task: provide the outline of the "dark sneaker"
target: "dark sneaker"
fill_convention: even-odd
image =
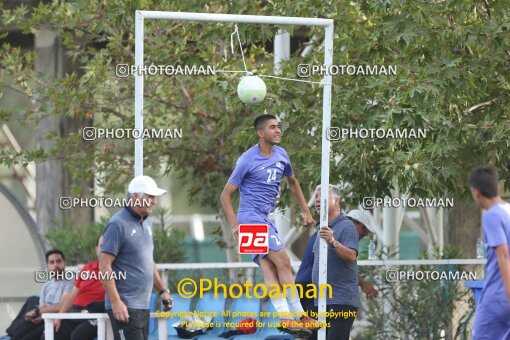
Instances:
[[[299,322],[293,319],[281,319],[279,323],[280,323],[280,327],[277,329],[285,333],[298,337],[308,338],[313,333],[308,329],[306,328],[302,322]]]

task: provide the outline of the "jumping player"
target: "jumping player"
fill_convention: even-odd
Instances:
[[[272,285],[295,284],[288,255],[273,223],[269,220],[268,215],[276,206],[276,201],[279,196],[280,183],[283,176],[287,177],[288,183],[294,197],[298,201],[303,213],[303,225],[315,225],[299,184],[294,175],[289,157],[284,148],[277,146],[280,142],[281,132],[277,119],[271,115],[261,115],[255,119],[254,126],[260,141],[241,155],[237,161],[236,166],[221,195],[220,200],[229,223],[234,230],[234,236],[238,237],[239,224],[267,224],[269,229],[269,254],[254,254],[254,262],[259,265],[263,273],[265,283],[269,290]],[[286,292],[286,297],[270,298],[275,310],[283,315],[291,315],[291,310],[298,315],[305,315],[297,290],[289,288]],[[316,325],[316,321],[307,316],[300,319],[301,323],[291,318],[284,318],[280,319],[281,330],[297,336],[307,336],[311,334],[310,329],[316,329],[311,325]],[[232,196],[239,187],[240,195],[239,211],[236,218],[232,203]]]

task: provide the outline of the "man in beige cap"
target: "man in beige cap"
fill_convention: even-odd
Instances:
[[[372,226],[371,217],[367,211],[363,210],[356,209],[351,211],[346,215],[355,225],[359,235],[360,240],[371,233],[375,233],[374,227]],[[370,281],[366,281],[358,274],[358,279],[361,290],[365,293],[368,298],[374,298],[378,296],[378,292]]]

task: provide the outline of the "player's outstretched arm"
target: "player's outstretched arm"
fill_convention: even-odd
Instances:
[[[303,219],[302,223],[306,226],[315,226],[315,222],[312,216],[303,194],[302,190],[298,181],[294,175],[292,175],[287,177],[290,189],[294,197],[298,202],[301,208],[303,215]]]
[[[220,196],[220,201],[227,220],[232,228],[234,229],[234,232],[236,232],[238,228],[238,223],[237,218],[235,214],[232,202],[232,196],[238,187],[232,184],[227,182]]]
[[[497,256],[499,269],[503,280],[507,298],[510,304],[510,257],[508,252],[508,248],[507,244],[501,244],[495,248],[495,252]]]

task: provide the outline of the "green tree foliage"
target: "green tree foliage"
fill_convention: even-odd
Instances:
[[[452,265],[422,265],[408,267],[404,266],[400,267],[371,266],[359,267],[362,276],[377,286],[379,293],[379,298],[369,300],[360,312],[373,326],[366,329],[362,338],[371,339],[385,339],[394,338],[398,333],[406,338],[421,339],[444,339],[448,338],[463,339],[471,339],[469,320],[471,320],[474,309],[474,300],[468,288],[464,287],[464,281],[443,278],[465,277],[471,273],[466,266]],[[431,256],[423,253],[423,259],[450,259],[459,257],[459,250],[446,246],[441,255],[437,248]],[[453,324],[454,315],[462,315],[459,324]],[[388,256],[395,252],[386,248],[381,256]],[[404,272],[408,273],[409,277],[401,280],[397,278]],[[427,276],[441,279],[419,279]]]
[[[63,251],[66,257],[66,261],[68,265],[74,265],[86,263],[97,259],[96,247],[99,236],[103,233],[104,228],[108,221],[108,218],[103,218],[98,222],[88,226],[83,226],[79,228],[69,228],[61,227],[49,232],[46,237],[52,247],[57,248]],[[154,228],[154,257],[155,263],[176,263],[185,261],[185,246],[183,242],[186,234],[181,230],[169,227],[162,223],[156,228]]]
[[[471,167],[480,163],[496,164],[507,179],[510,122],[509,113],[510,4],[506,1],[386,1],[269,1],[253,2],[76,0],[63,2],[42,2],[32,10],[23,5],[13,10],[2,10],[3,25],[19,25],[27,35],[47,24],[59,33],[68,55],[79,66],[79,70],[45,84],[44,75],[33,73],[34,54],[5,44],[0,51],[1,70],[11,81],[3,84],[25,93],[42,107],[37,111],[32,110],[19,117],[2,114],[3,122],[15,120],[35,123],[48,112],[60,117],[72,117],[86,121],[92,118],[96,127],[134,127],[134,82],[132,78],[116,78],[114,65],[134,63],[134,10],[140,9],[219,13],[319,17],[335,19],[334,64],[397,65],[397,76],[335,76],[333,82],[332,125],[340,127],[393,128],[425,128],[430,130],[425,139],[348,139],[332,143],[331,182],[350,182],[353,203],[364,196],[383,195],[396,185],[401,191],[423,196],[466,197],[466,175]],[[145,127],[183,128],[184,139],[144,141],[145,170],[177,171],[193,179],[191,195],[202,204],[217,207],[219,194],[239,154],[256,141],[251,125],[253,118],[262,113],[286,113],[286,129],[282,144],[289,152],[306,193],[320,180],[322,89],[317,85],[267,79],[268,96],[262,104],[246,107],[235,95],[240,74],[219,74],[215,76],[146,76],[144,89],[145,105]],[[231,24],[148,20],[145,27],[145,65],[215,65],[216,69],[243,70],[240,54],[230,52]],[[47,153],[37,148],[19,153],[3,152],[1,162],[7,165],[45,159],[61,159],[78,180],[97,176],[107,192],[121,192],[132,173],[134,148],[132,140],[106,140],[89,142],[84,148],[80,133],[61,136],[56,132],[46,137],[57,140],[55,148]],[[268,47],[279,26],[238,24],[249,68],[257,73],[273,74],[272,57]],[[283,67],[283,76],[294,77],[299,63],[321,64],[324,52],[318,47],[303,60],[299,56],[302,44]],[[286,27],[289,31],[304,34],[306,42],[315,34],[323,35],[322,28]],[[289,197],[288,189],[283,197],[284,203]]]
[[[102,233],[108,219],[103,219],[97,223],[79,228],[72,229],[62,228],[58,228],[49,232],[46,237],[52,247],[60,249],[65,255],[67,265],[74,265],[86,263],[92,261],[97,260],[96,248],[99,237]]]

